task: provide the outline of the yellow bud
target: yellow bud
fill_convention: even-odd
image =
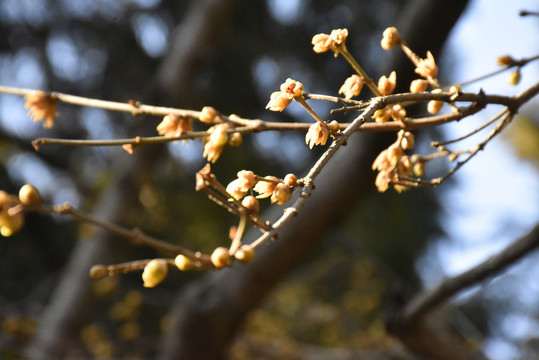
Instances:
[[[216,268],[220,269],[230,265],[231,263],[231,257],[229,253],[228,249],[227,249],[223,247],[217,247],[213,252],[211,256],[211,261]]]
[[[94,265],[90,270],[89,274],[92,279],[101,279],[109,275],[109,272],[106,266],[102,265]]]
[[[246,196],[242,201],[242,205],[251,211],[255,214],[259,214],[259,201],[253,196]]]
[[[514,70],[516,71],[512,71],[509,75],[509,79],[508,80],[509,84],[513,85],[517,85],[520,81],[521,75],[519,70]]]
[[[330,131],[332,132],[336,132],[341,129],[339,124],[336,120],[332,120],[328,125]]]
[[[241,145],[243,141],[242,134],[238,132],[235,132],[229,135],[228,143],[230,146],[237,147]]]
[[[441,101],[436,100],[433,100],[429,101],[427,106],[427,110],[430,114],[434,114],[438,113],[441,109],[443,105],[443,102]]]
[[[423,162],[416,162],[413,167],[413,174],[419,177],[423,175],[425,170],[425,163]]]
[[[38,205],[42,204],[42,200],[38,190],[35,186],[28,184],[24,184],[26,185],[22,186],[19,192],[19,198],[21,202],[25,205],[29,206],[34,205]]]
[[[254,258],[255,252],[253,248],[249,245],[242,245],[236,252],[234,255],[237,260],[244,263],[251,263]]]
[[[209,106],[204,106],[199,116],[200,121],[208,124],[212,124],[215,122],[215,118],[219,116],[219,112],[214,108]]]
[[[187,271],[193,268],[194,266],[193,262],[187,257],[181,254],[175,258],[175,264],[179,270],[183,271]]]
[[[168,271],[168,265],[166,260],[160,259],[152,259],[145,267],[142,276],[144,283],[144,287],[149,287],[151,288],[156,286],[160,283],[166,278]]]
[[[287,174],[284,179],[284,183],[289,186],[295,186],[297,181],[297,177],[295,174],[289,173],[291,174]]]

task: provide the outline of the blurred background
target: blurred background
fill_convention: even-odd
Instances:
[[[270,95],[288,76],[303,82],[307,92],[334,95],[351,71],[342,58],[312,53],[311,36],[337,28],[349,28],[348,48],[373,78],[389,74],[391,64],[399,64],[398,85],[406,92],[414,68],[379,47],[382,32],[388,26],[398,25],[404,34],[421,20],[405,15],[425,1],[279,0],[252,1],[86,0],[1,0],[0,5],[0,84],[123,102],[130,101],[198,110],[209,104],[224,113],[281,122],[312,121],[303,109],[293,105],[279,114],[264,109]],[[385,318],[419,290],[472,267],[528,232],[539,220],[539,100],[531,100],[505,133],[447,182],[435,189],[423,188],[401,194],[376,192],[370,166],[358,170],[368,185],[357,179],[358,189],[340,188],[330,190],[352,195],[337,218],[321,235],[246,313],[225,347],[225,359],[298,359],[379,358],[412,359],[416,356],[385,331]],[[65,217],[28,214],[25,228],[13,237],[0,239],[0,355],[8,359],[36,353],[66,358],[162,358],[173,316],[171,312],[184,290],[210,278],[207,274],[172,271],[164,283],[155,289],[143,289],[139,272],[96,281],[87,278],[89,266],[161,256],[152,249],[138,247]],[[133,156],[115,147],[76,147],[42,146],[37,153],[30,144],[35,137],[106,139],[156,135],[155,128],[161,119],[60,104],[54,128],[45,129],[28,118],[22,97],[0,94],[0,188],[15,194],[24,183],[35,184],[50,204],[67,202],[94,215],[204,253],[226,243],[228,230],[237,220],[194,190],[194,173],[205,165],[200,141],[137,148]],[[493,359],[533,358],[539,351],[539,314],[538,253],[533,253],[501,275],[459,295],[434,318],[447,323],[462,344]],[[538,10],[535,1],[472,0],[456,4],[448,25],[433,26],[417,40],[419,56],[431,48],[438,63],[442,85],[456,84],[497,69],[496,58],[507,53],[518,59],[539,54],[538,16],[518,17],[519,9]],[[249,169],[260,175],[304,174],[324,149],[307,150],[302,132],[268,132],[246,136],[240,148],[227,148],[212,169],[224,184],[234,179],[238,170]],[[453,138],[471,131],[501,110],[495,107],[468,120],[416,133],[417,151],[426,154],[430,140]],[[467,91],[517,95],[538,81],[539,65],[534,62],[522,69],[519,85],[508,85],[509,73],[463,88]],[[313,108],[326,120],[332,104],[312,102]],[[440,161],[426,176],[438,176],[450,165]],[[459,146],[464,150],[478,143],[487,133],[483,132]],[[378,151],[395,137],[377,138]],[[331,203],[319,209],[320,213],[335,211]],[[338,121],[354,118],[352,113]],[[366,161],[374,161],[374,151]]]

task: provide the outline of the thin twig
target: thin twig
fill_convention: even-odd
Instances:
[[[417,321],[428,312],[446,301],[459,292],[486,279],[499,273],[515,262],[535,249],[539,246],[539,223],[530,232],[513,243],[497,254],[490,257],[486,260],[478,265],[456,276],[447,278],[442,281],[434,288],[425,290],[416,296],[406,305],[401,313],[397,317],[397,322],[401,327],[405,327]]]
[[[145,245],[167,253],[173,255],[182,254],[194,261],[200,262],[210,266],[211,262],[208,256],[190,250],[180,245],[175,245],[156,239],[145,234],[139,229],[127,229],[117,225],[100,220],[88,214],[74,208],[69,203],[64,204],[55,206],[52,209],[44,206],[37,207],[36,210],[45,213],[55,213],[61,215],[69,215],[74,218],[94,225],[115,234],[128,239],[137,245]]]

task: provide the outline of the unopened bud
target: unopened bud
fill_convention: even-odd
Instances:
[[[297,181],[297,177],[295,174],[289,173],[291,174],[287,174],[284,179],[284,184],[285,184],[291,187],[295,186]]]
[[[328,125],[330,131],[332,132],[336,132],[341,129],[339,124],[336,120],[332,120]]]
[[[168,265],[166,260],[162,259],[152,259],[145,267],[142,276],[144,283],[144,287],[152,288],[156,286],[160,283],[166,278],[168,271]]]
[[[514,70],[516,71],[512,71],[509,75],[509,79],[508,80],[509,84],[513,85],[517,85],[520,81],[521,77],[520,71],[518,70]]]
[[[515,64],[517,62],[509,55],[505,55],[497,58],[497,62],[499,66],[511,66]]]
[[[107,266],[101,265],[95,265],[90,269],[89,274],[92,279],[97,279],[95,280],[101,279],[109,275],[109,272]]]
[[[414,135],[413,134],[409,132],[405,132],[403,135],[401,142],[401,145],[404,150],[409,150],[413,148],[415,141]]]
[[[223,247],[217,247],[213,252],[211,256],[211,261],[216,268],[219,269],[223,268],[230,265],[231,263],[231,257],[229,253],[228,249],[227,249]]]
[[[259,201],[253,196],[246,196],[242,201],[242,205],[248,209],[255,214],[259,214]]]
[[[414,175],[419,177],[422,176],[423,176],[425,169],[425,163],[423,162],[416,162],[413,166],[413,171]]]
[[[42,200],[38,190],[35,186],[28,184],[24,184],[26,185],[22,186],[19,192],[19,198],[21,202],[25,205],[29,206],[34,205],[38,205],[42,204]]]
[[[212,124],[216,121],[214,120],[219,116],[219,112],[214,108],[209,106],[204,106],[199,116],[200,121],[208,124]]]
[[[175,258],[175,264],[179,270],[183,271],[187,271],[193,268],[194,266],[192,260],[185,256],[181,254]]]
[[[242,134],[238,132],[233,132],[235,133],[230,134],[228,139],[228,143],[230,146],[237,147],[241,145],[243,141],[243,139]]]
[[[249,245],[242,245],[236,252],[234,255],[237,260],[244,263],[251,263],[254,258],[255,252],[253,248]]]

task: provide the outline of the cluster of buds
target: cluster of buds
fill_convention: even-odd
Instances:
[[[386,50],[389,50],[401,44],[402,40],[396,28],[394,27],[387,27],[383,33],[383,37],[381,41],[381,47]]]
[[[166,137],[178,137],[193,130],[192,125],[192,120],[188,117],[183,116],[174,114],[170,114],[165,116],[161,122],[156,128],[159,134]]]
[[[322,53],[326,52],[330,50],[334,52],[335,58],[342,51],[346,49],[345,45],[348,34],[348,29],[335,29],[329,35],[322,33],[315,35],[312,39],[312,43],[314,52],[318,53]]]
[[[37,206],[42,204],[42,199],[36,187],[28,184],[22,186],[19,192],[19,197],[11,195],[4,191],[0,191],[0,234],[5,237],[8,237],[19,231],[24,226],[24,210],[25,206]]]
[[[45,92],[41,91],[36,92],[26,96],[26,101],[24,106],[29,109],[28,115],[36,122],[44,120],[43,126],[46,128],[51,128],[54,124],[54,119],[57,115],[56,106],[56,99],[49,94]]]
[[[238,201],[243,198],[242,205],[257,213],[259,208],[257,199],[261,199],[270,197],[271,203],[276,203],[282,205],[290,199],[294,187],[297,186],[297,176],[293,174],[287,174],[283,180],[273,176],[257,177],[252,171],[242,170],[237,173],[238,177],[227,185],[226,190],[229,195]],[[252,190],[260,194],[256,198],[252,196],[244,197]]]
[[[372,169],[379,172],[375,180],[375,184],[379,192],[384,192],[388,189],[391,182],[397,182],[400,176],[411,176],[414,172],[414,168],[410,157],[405,154],[405,150],[410,150],[414,145],[414,137],[412,133],[402,130],[400,130],[397,137],[397,140],[386,149],[381,152],[372,164]],[[397,192],[401,192],[407,190],[407,186],[395,183],[393,186]]]
[[[380,123],[384,123],[392,119],[395,121],[402,121],[406,116],[406,110],[399,103],[394,105],[389,105],[382,109],[378,110],[372,115],[376,122]]]
[[[273,111],[282,111],[291,103],[293,99],[297,99],[303,95],[303,85],[301,82],[288,78],[280,87],[280,91],[274,92],[270,95],[270,100],[265,108]]]

